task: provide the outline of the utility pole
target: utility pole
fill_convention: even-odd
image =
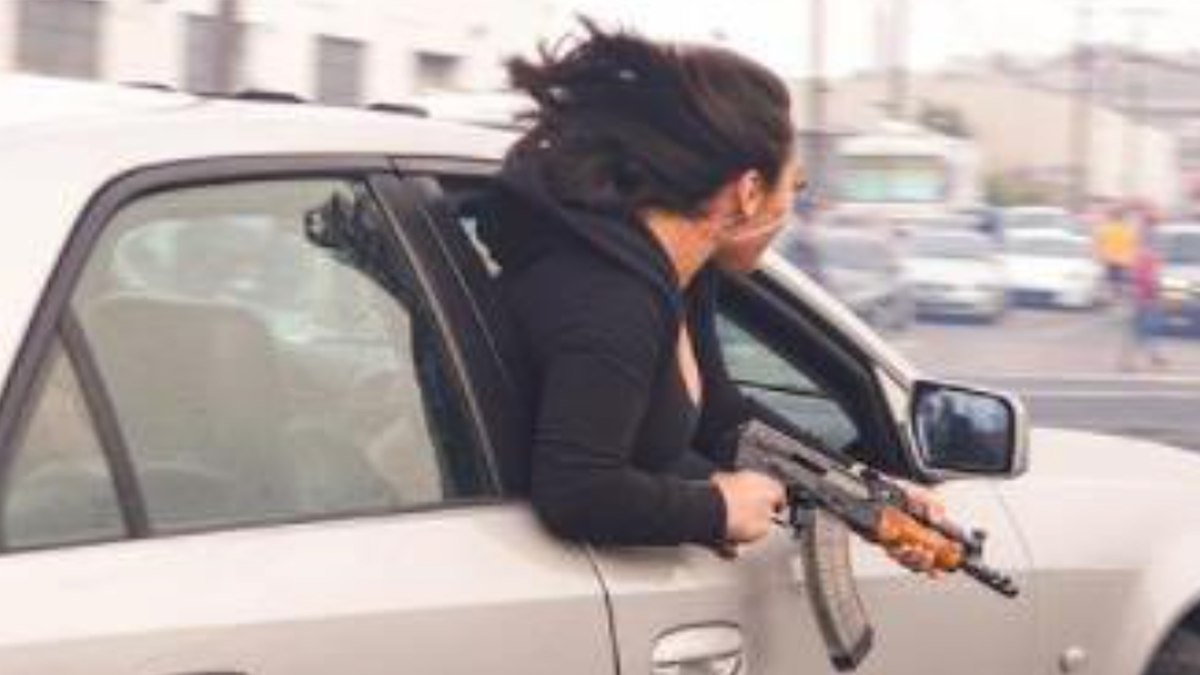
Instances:
[[[824,196],[828,183],[829,130],[827,128],[827,84],[825,74],[825,0],[810,0],[810,51],[809,128],[810,137],[809,179],[816,189],[815,194]]]
[[[886,18],[882,28],[887,34],[885,41],[886,68],[888,85],[887,106],[889,116],[895,119],[904,119],[907,114],[909,90],[908,55],[909,29],[909,0],[882,0],[888,3]]]
[[[1122,154],[1124,191],[1128,197],[1138,197],[1141,185],[1142,139],[1147,93],[1149,85],[1149,58],[1144,46],[1147,20],[1163,15],[1162,9],[1150,7],[1131,7],[1122,11],[1129,21],[1129,47],[1123,61],[1124,88],[1123,97],[1129,125],[1125,134]]]
[[[1093,0],[1079,0],[1077,31],[1074,54],[1074,76],[1072,104],[1069,120],[1070,156],[1071,167],[1069,200],[1072,208],[1076,213],[1082,213],[1088,206],[1089,193],[1092,134],[1092,114],[1094,78],[1094,56],[1091,36],[1094,11]]]
[[[215,19],[217,48],[215,53],[213,66],[218,93],[231,94],[241,88],[242,84],[243,31],[242,27],[243,7],[243,0],[216,0],[216,15]]]

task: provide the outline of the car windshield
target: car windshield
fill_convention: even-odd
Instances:
[[[1085,258],[1090,256],[1090,250],[1086,240],[1080,239],[1048,238],[1036,237],[1018,237],[1010,240],[1007,246],[1008,253],[1023,256],[1057,258]]]
[[[1178,264],[1193,264],[1200,265],[1200,231],[1183,233],[1185,232],[1168,233],[1162,239],[1162,249],[1164,258],[1167,263]]]
[[[910,254],[915,257],[922,258],[976,259],[985,257],[989,252],[988,241],[982,237],[970,236],[963,234],[950,234],[918,234],[912,235],[907,248]]]

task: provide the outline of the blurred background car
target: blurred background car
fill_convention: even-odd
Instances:
[[[899,249],[892,233],[852,215],[825,213],[808,222],[795,217],[771,246],[788,262],[806,273],[871,325],[880,329],[896,331],[904,330],[912,323],[915,312],[911,290],[905,278]]]
[[[969,218],[976,230],[985,235],[997,239],[1002,239],[1001,221],[1003,210],[989,205],[981,205],[960,210],[959,215]]]
[[[952,232],[983,233],[979,218],[976,214],[963,212],[947,212],[947,213],[923,215],[904,219],[897,224],[900,232],[944,230]]]
[[[1063,230],[1050,229],[1040,230],[1031,229],[1014,231],[1005,240],[1003,254],[1010,299],[1020,304],[1082,309],[1095,307],[1104,301],[1106,292],[1103,270],[1095,258],[1091,242],[1088,238]]]
[[[1083,236],[1088,234],[1084,224],[1063,208],[1051,206],[1014,206],[1003,210],[999,221],[1001,234],[1006,237],[1029,231],[1057,231]]]
[[[918,317],[961,317],[978,319],[990,323],[1000,321],[1007,309],[1006,272],[995,243],[986,236],[972,229],[930,228],[914,228],[905,235],[904,262],[905,276],[912,289]]]
[[[896,244],[887,233],[868,230],[844,230],[825,228],[815,233],[816,259],[822,284],[873,326],[889,330],[903,330],[911,324],[914,316],[914,302]]]
[[[786,225],[772,243],[771,247],[793,266],[802,271],[816,281],[821,282],[821,272],[817,258],[817,246],[814,233],[818,226],[801,218],[796,214],[792,212]]]
[[[1200,332],[1200,221],[1168,224],[1161,226],[1157,236],[1157,242],[1162,254],[1161,292],[1163,317],[1167,328],[1185,328],[1194,333]]]

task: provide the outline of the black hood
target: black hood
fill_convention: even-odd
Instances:
[[[584,246],[643,279],[661,294],[673,311],[681,310],[682,296],[678,288],[678,276],[665,251],[634,213],[619,206],[608,208],[567,204],[554,194],[534,156],[511,153],[499,174],[480,229],[480,236],[493,258],[506,274],[515,273],[565,246]]]

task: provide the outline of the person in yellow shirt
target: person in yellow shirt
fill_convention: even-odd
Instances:
[[[1095,237],[1098,256],[1105,267],[1112,292],[1118,296],[1122,295],[1131,269],[1136,261],[1138,250],[1138,237],[1136,228],[1131,218],[1132,214],[1126,209],[1114,209],[1111,215],[1098,227]]]

